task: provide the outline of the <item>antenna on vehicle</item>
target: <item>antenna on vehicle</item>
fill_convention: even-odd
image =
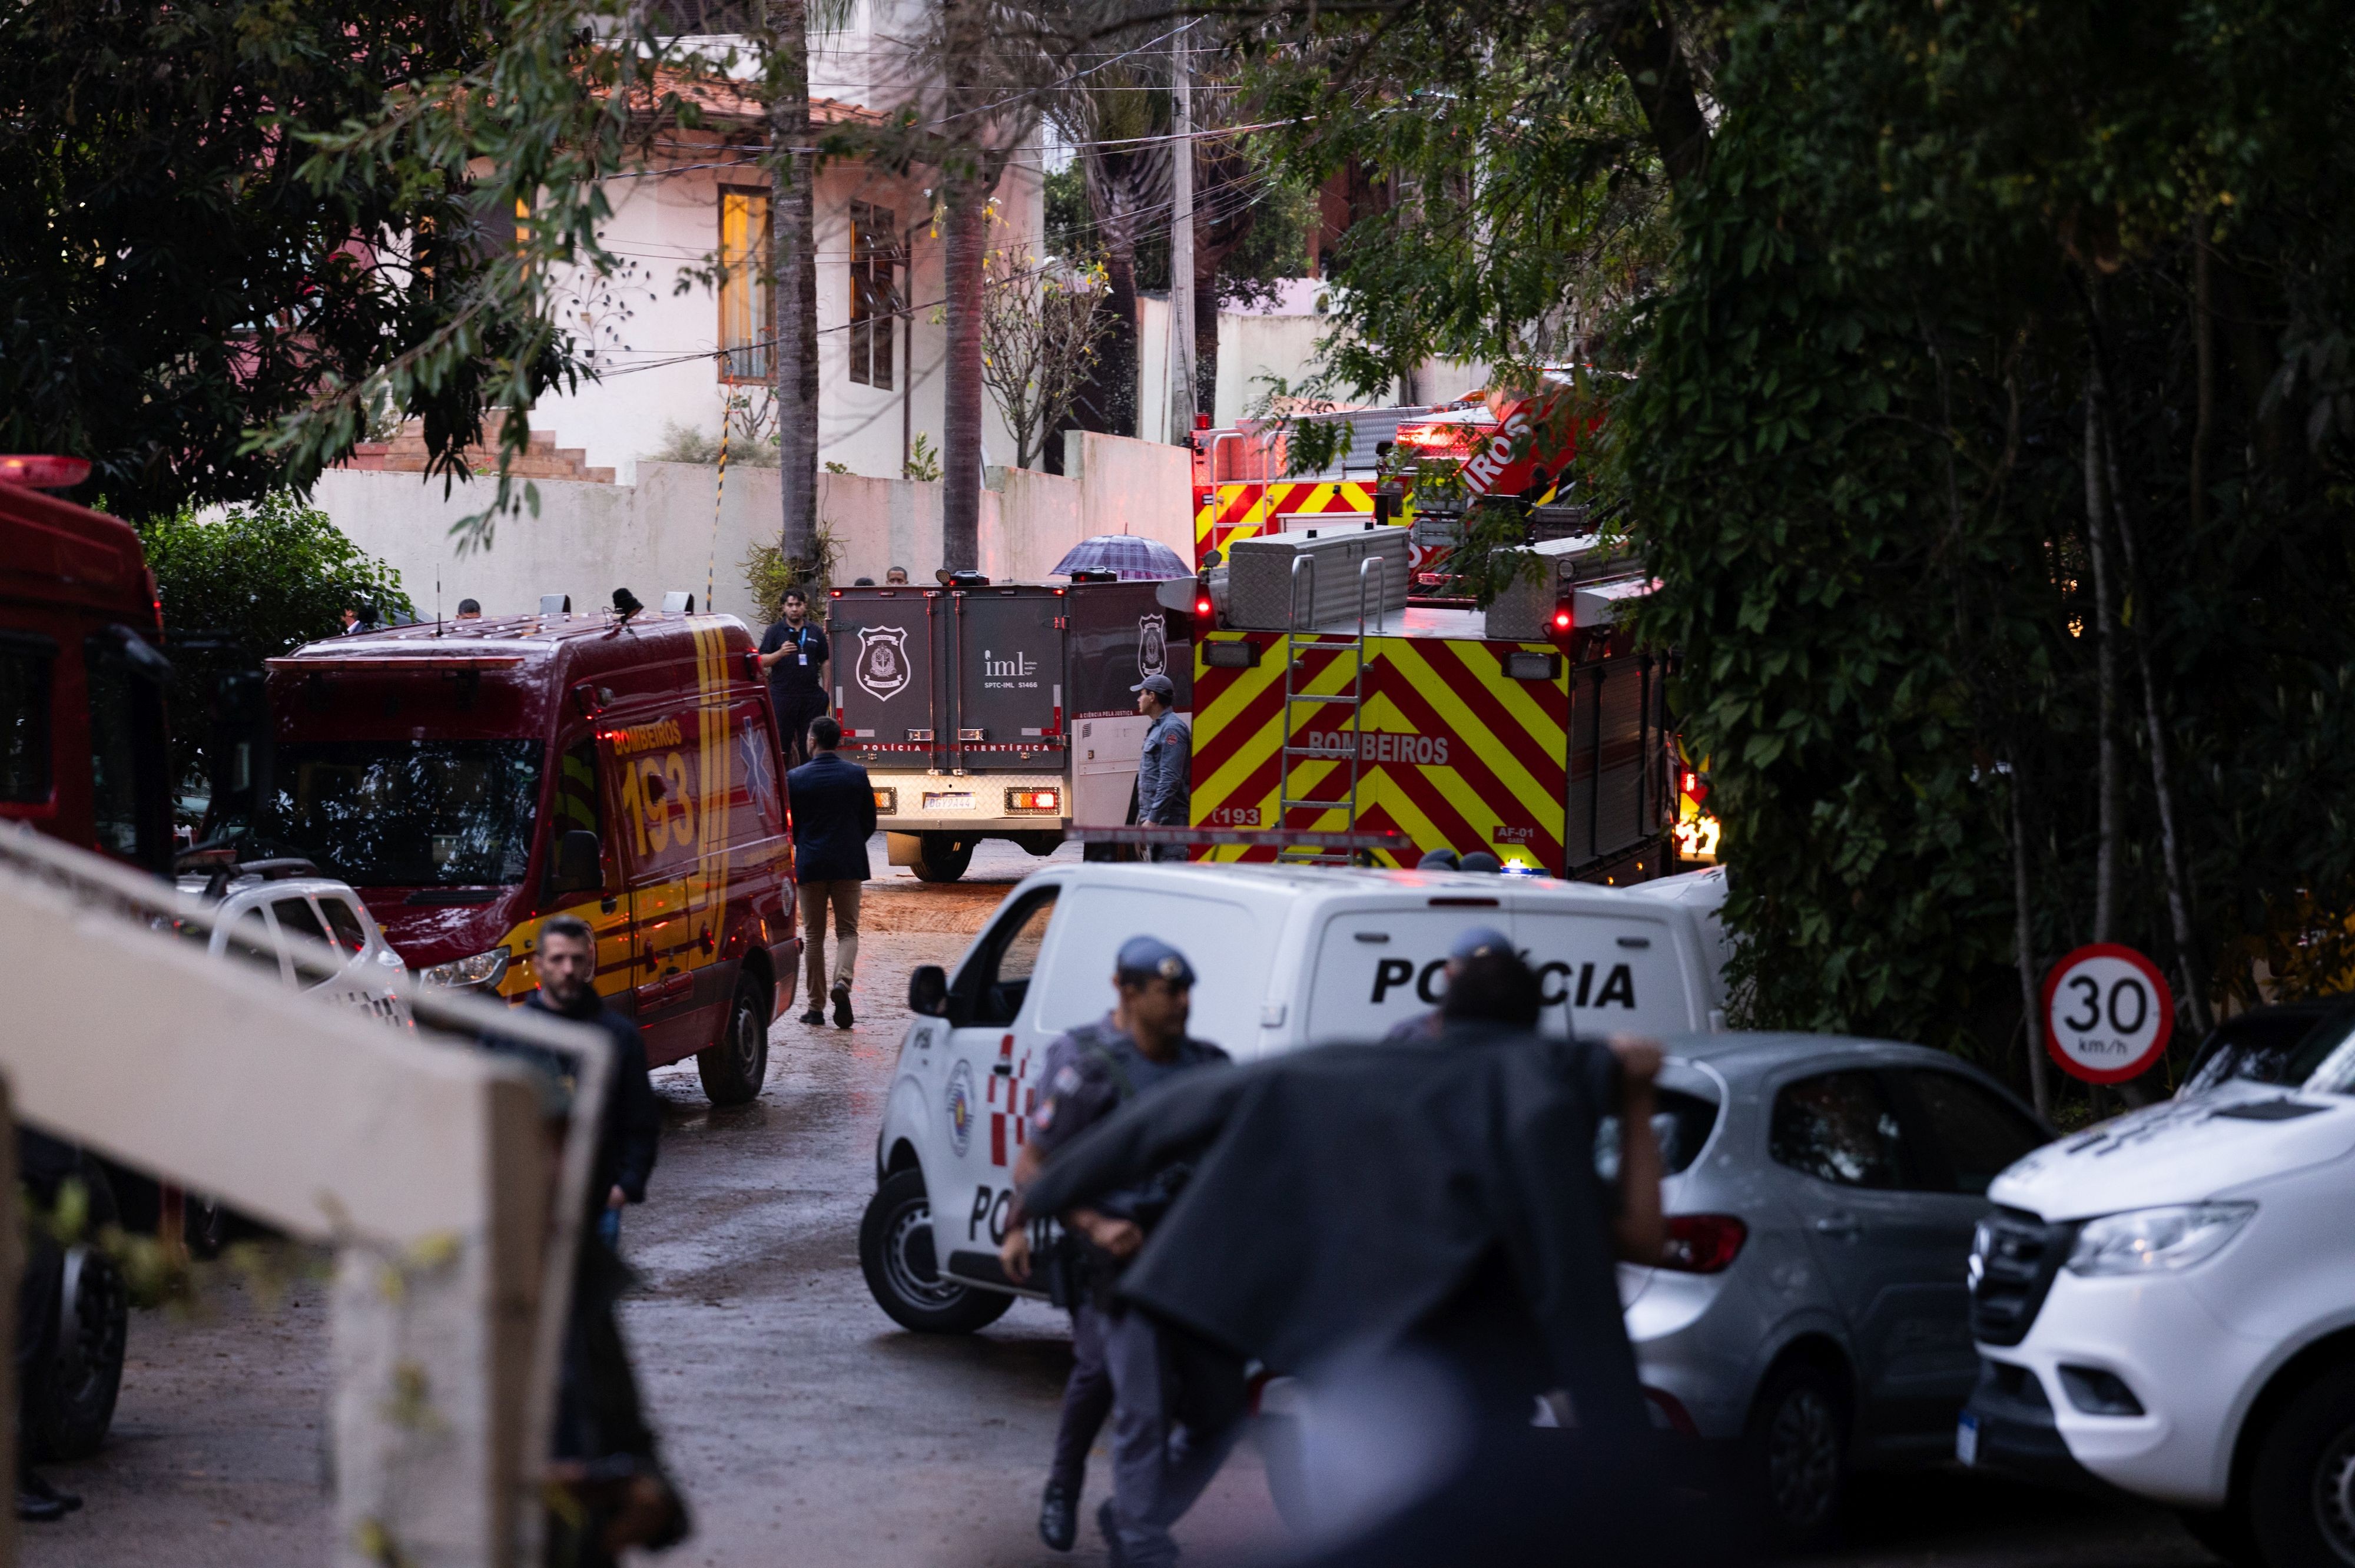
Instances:
[[[434,635],[438,638],[442,635],[442,622],[441,600],[442,589],[442,582],[437,571],[435,605],[436,613]]]

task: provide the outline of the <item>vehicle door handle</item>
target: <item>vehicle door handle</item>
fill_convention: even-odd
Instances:
[[[1828,1239],[1843,1241],[1854,1241],[1861,1234],[1862,1227],[1853,1216],[1841,1213],[1818,1218],[1813,1221],[1815,1231]]]
[[[1013,1070],[1011,1063],[1001,1061],[993,1066],[991,1070],[994,1075],[1005,1077],[1012,1077]]]

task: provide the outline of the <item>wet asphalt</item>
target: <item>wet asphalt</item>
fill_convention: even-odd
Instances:
[[[920,963],[952,963],[1016,880],[1042,862],[1007,844],[985,843],[965,881],[934,888],[885,864],[879,837],[866,902],[854,1028],[775,1024],[767,1086],[752,1104],[718,1111],[703,1101],[691,1062],[655,1073],[666,1131],[648,1203],[627,1213],[623,1249],[641,1280],[623,1314],[647,1405],[696,1516],[695,1536],[659,1563],[722,1568],[803,1564],[970,1568],[1105,1561],[1091,1519],[1106,1480],[1101,1449],[1093,1459],[1080,1550],[1066,1557],[1040,1545],[1033,1523],[1069,1349],[1061,1315],[1026,1301],[979,1335],[948,1339],[902,1332],[869,1299],[857,1261],[858,1221],[873,1188],[873,1142],[902,1028],[907,973]],[[321,1563],[330,1556],[323,1431],[326,1381],[325,1287],[314,1278],[268,1285],[214,1270],[196,1313],[137,1313],[115,1429],[100,1457],[48,1470],[89,1504],[61,1524],[21,1527],[20,1561],[44,1568],[157,1562],[242,1568]],[[1859,1479],[1843,1548],[1828,1563],[1956,1568],[2158,1568],[2211,1562],[2163,1511],[2031,1490],[1956,1470]],[[1194,1562],[1266,1557],[1284,1541],[1256,1456],[1246,1442],[1178,1535]]]

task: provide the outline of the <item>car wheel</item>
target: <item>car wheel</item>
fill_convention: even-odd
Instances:
[[[708,1099],[714,1104],[724,1106],[744,1104],[756,1097],[764,1082],[768,1055],[768,1013],[762,989],[749,973],[741,976],[719,1040],[696,1057],[700,1082]]]
[[[952,882],[961,879],[969,868],[974,849],[974,840],[945,834],[927,833],[921,836],[919,859],[912,869],[919,880],[929,882]]]
[[[2234,1568],[2265,1568],[2264,1560],[2259,1550],[2244,1509],[2230,1507],[2214,1510],[2183,1509],[2178,1511],[2178,1518],[2185,1529],[2200,1546]]]
[[[2248,1507],[2250,1528],[2265,1562],[2278,1568],[2355,1564],[2355,1363],[2334,1368],[2311,1381],[2279,1410],[2262,1437],[2249,1477]]]
[[[79,1459],[97,1454],[107,1434],[118,1397],[126,1349],[130,1304],[127,1282],[115,1262],[93,1239],[118,1221],[111,1189],[94,1163],[86,1161],[80,1178],[89,1188],[89,1239],[65,1249],[49,1353],[29,1373],[26,1402],[27,1442],[36,1454],[48,1459]]]
[[[1798,1551],[1823,1546],[1835,1531],[1847,1474],[1848,1419],[1846,1392],[1833,1372],[1813,1363],[1796,1362],[1777,1371],[1759,1395],[1744,1440],[1742,1460],[1744,1488],[1769,1544],[1777,1550]]]
[[[887,1177],[868,1207],[860,1229],[860,1263],[869,1291],[886,1313],[903,1327],[917,1332],[950,1334],[971,1333],[996,1320],[1011,1307],[1013,1296],[946,1280],[938,1272],[928,1196],[921,1171],[909,1168]]]

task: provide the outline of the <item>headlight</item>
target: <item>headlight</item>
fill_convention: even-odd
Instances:
[[[510,949],[503,945],[467,957],[432,966],[423,971],[420,978],[424,985],[457,988],[485,988],[496,986],[507,971],[510,960]]]
[[[2243,1229],[2257,1210],[2254,1203],[2234,1202],[2158,1207],[2105,1216],[2087,1222],[2080,1232],[2066,1266],[2079,1275],[2112,1275],[2187,1268],[2215,1253]]]

